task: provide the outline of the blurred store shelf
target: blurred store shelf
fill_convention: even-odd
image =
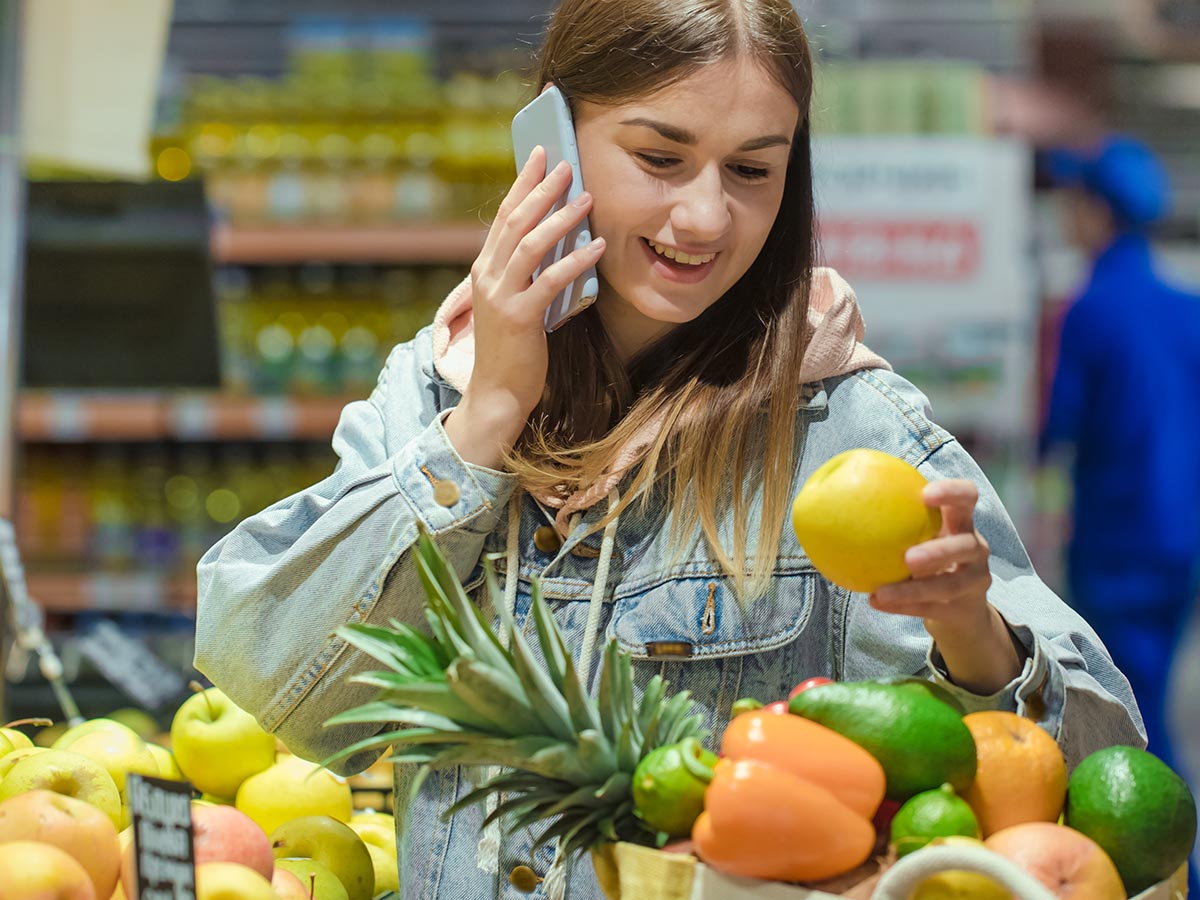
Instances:
[[[224,264],[281,264],[317,261],[335,263],[384,263],[430,265],[472,263],[482,247],[486,232],[480,224],[467,222],[420,225],[358,226],[218,225],[214,230],[211,244],[214,261]]]
[[[18,433],[23,440],[53,443],[88,441],[119,441],[328,440],[333,433],[343,406],[353,398],[339,397],[300,398],[290,397],[242,397],[212,394],[156,392],[122,394],[73,391],[29,391],[20,396],[17,414]]]
[[[116,574],[93,574],[32,572],[26,573],[29,592],[44,610],[51,613],[108,612],[191,612],[195,610],[197,588],[194,574],[173,576],[144,573]]]

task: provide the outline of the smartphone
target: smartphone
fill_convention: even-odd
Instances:
[[[517,113],[512,122],[513,146],[518,169],[523,166],[536,146],[540,145],[546,150],[546,171],[551,172],[563,159],[571,165],[572,181],[566,193],[556,201],[547,218],[579,196],[584,189],[574,130],[569,108],[561,92],[555,87],[550,87]],[[598,278],[594,267],[590,267],[554,299],[546,311],[545,332],[552,332],[595,301],[598,294]],[[577,249],[585,246],[593,240],[586,217],[548,252],[534,274],[534,280],[547,268]]]

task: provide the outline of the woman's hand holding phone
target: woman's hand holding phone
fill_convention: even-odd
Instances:
[[[587,192],[543,222],[542,220],[571,184],[571,168],[566,162],[545,174],[545,151],[539,147],[534,150],[504,200],[471,271],[475,340],[475,357],[473,373],[459,405],[445,422],[445,430],[461,456],[470,463],[498,469],[504,452],[514,445],[543,394],[548,370],[547,341],[544,324],[546,311],[558,294],[599,260],[605,247],[602,237],[576,250],[542,272],[534,282],[533,275],[547,253],[587,216],[593,200]]]

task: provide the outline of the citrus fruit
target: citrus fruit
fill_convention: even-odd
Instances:
[[[1085,834],[1101,846],[1114,862],[1131,896],[1168,877],[1187,859],[1196,837],[1196,803],[1186,783],[1163,762],[1148,752],[1128,746],[1114,746],[1091,753],[1076,768],[1068,781],[1065,824]]]
[[[1057,822],[1066,795],[1067,775],[1064,757],[1056,741],[1032,720],[1007,711],[980,711],[963,716],[963,721],[974,739],[977,756],[975,779],[962,795],[974,811],[984,837],[1009,826],[1030,821]]]
[[[940,510],[926,506],[921,496],[927,481],[910,463],[880,451],[855,448],[832,457],[810,476],[795,498],[792,509],[792,522],[796,537],[816,569],[835,584],[853,591],[870,592],[885,584],[906,580],[911,576],[903,557],[910,547],[936,537],[941,527]]]
[[[704,808],[704,793],[712,777],[718,757],[706,750],[692,737],[678,743],[657,748],[643,758],[635,770],[632,787],[634,803],[638,814],[650,827],[673,836],[682,836],[690,834],[695,821]]]
[[[1127,894],[1119,874],[1112,860],[1096,842],[1072,828],[1048,822],[1026,822],[1003,829],[984,840],[986,848],[1006,858],[1037,879],[1056,897],[1085,900],[1125,900]]]
[[[899,858],[925,846],[934,838],[955,835],[970,837],[979,837],[979,826],[971,807],[957,795],[950,784],[944,784],[939,788],[917,794],[903,804],[892,820],[890,842],[895,848]]]
[[[971,734],[956,711],[934,695],[928,687],[917,680],[895,685],[867,681],[837,683],[813,687],[793,697],[788,705],[791,712],[829,727],[863,747],[881,763],[887,779],[887,797],[893,800],[903,800],[948,782],[958,791],[964,791],[974,778],[976,763],[975,746]]]

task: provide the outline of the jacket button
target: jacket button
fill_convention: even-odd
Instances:
[[[562,540],[557,531],[553,526],[545,525],[536,529],[534,533],[534,542],[537,549],[542,552],[547,554],[556,553],[562,545]]]
[[[527,894],[533,892],[543,879],[536,874],[530,867],[523,865],[518,865],[510,872],[509,879],[510,883],[519,891]]]

